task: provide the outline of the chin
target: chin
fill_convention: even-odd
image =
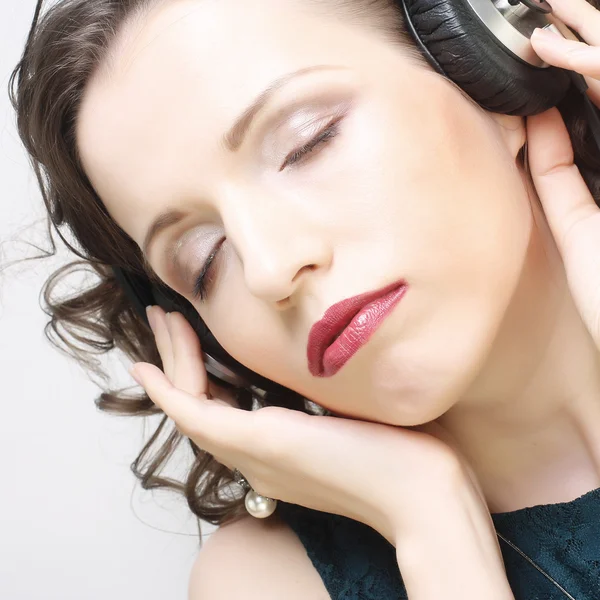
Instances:
[[[422,390],[412,393],[392,393],[387,389],[385,392],[377,391],[373,405],[373,420],[394,426],[407,427],[422,425],[437,419],[453,406],[453,402],[443,402],[437,394],[432,394],[430,390]]]
[[[458,387],[462,387],[442,368],[436,370],[432,363],[411,361],[398,356],[376,362],[372,371],[370,385],[371,391],[373,417],[380,422],[392,425],[410,427],[424,424],[439,418],[456,403],[459,397]]]

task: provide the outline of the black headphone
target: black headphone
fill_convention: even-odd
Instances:
[[[585,93],[587,86],[583,76],[545,64],[533,50],[529,38],[536,27],[550,27],[562,35],[548,17],[552,10],[545,0],[397,0],[404,13],[407,27],[424,56],[435,70],[455,83],[482,107],[493,112],[522,116],[538,114],[556,105],[564,98],[572,83],[583,94],[591,128],[600,149],[600,116]],[[113,266],[115,276],[140,316],[147,323],[146,306],[157,304],[167,311],[180,311],[190,323],[200,338],[207,372],[226,385],[249,388],[256,393],[290,394],[291,390],[253,372],[231,357],[216,340],[189,301],[165,286],[159,287],[146,278]]]

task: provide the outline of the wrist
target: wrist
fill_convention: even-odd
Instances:
[[[503,566],[479,551],[481,547],[470,538],[458,542],[454,537],[445,539],[443,534],[438,539],[405,544],[395,548],[398,565],[408,597],[412,600],[436,600],[443,598],[450,600],[515,600]]]
[[[372,480],[364,484],[368,494],[361,493],[355,500],[356,516],[348,515],[370,526],[383,536],[389,543],[396,547],[398,542],[411,535],[414,530],[420,531],[419,520],[428,520],[431,510],[439,510],[438,498],[445,498],[463,487],[464,472],[461,464],[454,454],[444,452],[432,454],[433,459],[422,462],[418,471],[413,473],[407,478],[404,473],[398,474],[394,463],[377,470]]]
[[[414,516],[411,527],[404,527],[394,533],[397,560],[409,597],[415,600],[425,600],[441,598],[468,600],[515,600],[507,579],[501,552],[492,519],[477,490],[470,479],[458,480],[443,493],[431,494]]]

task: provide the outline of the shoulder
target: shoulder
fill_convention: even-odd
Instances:
[[[191,571],[188,592],[188,600],[232,600],[242,597],[246,600],[308,600],[330,600],[330,596],[319,574],[310,560],[302,543],[292,529],[274,514],[268,519],[262,520],[248,516],[234,523],[222,526],[211,535],[200,550]]]

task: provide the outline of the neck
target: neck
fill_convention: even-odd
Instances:
[[[435,422],[448,434],[474,470],[491,512],[511,511],[528,506],[570,501],[600,486],[600,353],[581,319],[569,290],[562,262],[536,196],[532,192],[534,218],[530,243],[521,278],[491,352],[477,378],[465,396]]]

